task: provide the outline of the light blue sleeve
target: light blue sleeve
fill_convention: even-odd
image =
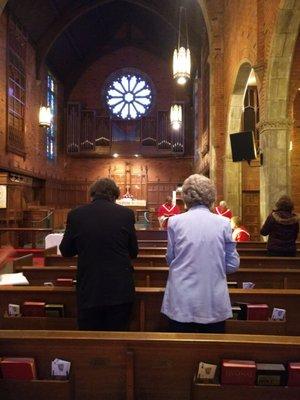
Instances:
[[[227,225],[226,224],[224,235],[225,233],[225,258],[226,274],[235,273],[238,269],[240,264],[240,260],[239,255],[236,249],[236,244],[237,243],[232,240],[232,231],[229,221]]]
[[[172,227],[171,221],[171,217],[168,222],[168,237],[167,252],[166,257],[167,263],[169,266],[175,257],[174,252],[174,243],[175,245],[174,236],[174,231]]]

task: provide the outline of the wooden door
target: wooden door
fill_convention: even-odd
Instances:
[[[260,196],[259,191],[242,191],[242,218],[243,224],[248,230],[250,234],[251,241],[261,240],[260,233]]]

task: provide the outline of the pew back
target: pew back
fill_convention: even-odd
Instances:
[[[255,288],[300,289],[300,269],[281,269],[241,268],[235,273],[227,276],[227,280],[237,282],[239,288],[242,288],[243,282],[251,282],[255,283]],[[75,266],[67,267],[44,267],[22,266],[14,266],[14,272],[22,272],[27,278],[31,285],[42,285],[46,282],[51,282],[55,283],[58,278],[69,278],[76,279],[76,273],[77,269]],[[134,270],[135,285],[139,287],[165,287],[168,276],[169,267],[135,267]]]
[[[4,286],[0,288],[0,329],[10,329],[14,328],[23,329],[40,329],[41,324],[48,329],[55,327],[67,327],[69,322],[72,329],[75,325],[76,311],[75,288],[71,287],[50,287],[34,286],[20,287]],[[284,308],[287,312],[287,318],[285,322],[269,321],[238,321],[232,320],[227,323],[229,332],[247,332],[252,333],[300,335],[300,321],[298,317],[298,312],[300,305],[300,290],[260,289],[231,289],[229,290],[232,303],[238,302],[253,303],[264,303],[269,304],[271,311],[273,307]],[[133,331],[165,331],[167,326],[165,317],[160,314],[160,310],[164,292],[164,288],[138,287],[136,290],[136,299],[130,329]],[[63,318],[59,318],[55,321],[51,318],[9,317],[5,316],[9,303],[20,304],[29,300],[36,301],[44,301],[51,304],[55,303],[64,304],[66,320]]]
[[[167,399],[178,400],[189,400],[192,387],[192,380],[200,361],[218,364],[225,358],[254,360],[260,362],[286,363],[300,359],[300,337],[230,335],[214,335],[155,333],[130,333],[35,331],[0,331],[0,354],[11,356],[33,356],[36,360],[40,379],[49,379],[51,361],[57,357],[71,361],[74,380],[75,400],[117,400],[121,399],[132,400],[163,400]],[[277,388],[278,398],[286,400],[297,400],[300,388]],[[253,388],[235,386],[235,398],[253,399]],[[257,387],[255,399],[270,399],[274,388]],[[204,399],[211,389],[210,385],[202,385],[200,398]],[[23,396],[28,400],[33,400],[25,391]],[[221,396],[223,400],[228,400],[233,397]],[[284,389],[284,397],[280,396]]]

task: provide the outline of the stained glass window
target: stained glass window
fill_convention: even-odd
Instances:
[[[104,99],[109,111],[113,117],[125,120],[133,120],[141,118],[148,114],[153,105],[153,84],[147,76],[139,71],[131,69],[127,69],[118,71],[110,76],[106,83],[104,91]]]
[[[7,144],[7,150],[20,155],[25,155],[25,142],[24,138],[25,118],[26,86],[26,56],[27,38],[21,27],[14,21],[10,17],[8,22],[7,47],[8,45],[7,60],[7,111],[8,115]]]
[[[52,119],[51,124],[49,128],[47,128],[46,143],[46,152],[48,160],[54,160],[56,156],[56,146],[57,124],[57,84],[55,79],[52,74],[48,73],[47,76],[47,106],[51,108]]]

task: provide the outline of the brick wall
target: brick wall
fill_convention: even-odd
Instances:
[[[105,81],[110,74],[122,68],[133,67],[138,69],[147,74],[153,81],[156,91],[156,102],[154,110],[169,110],[171,102],[176,99],[175,94],[175,86],[173,81],[172,74],[171,55],[166,61],[151,54],[151,53],[132,47],[124,47],[101,58],[95,62],[84,72],[71,92],[69,99],[71,101],[80,101],[88,108],[101,110],[100,114],[105,114],[101,94]],[[178,93],[178,99],[188,100],[187,91],[183,90]]]
[[[24,158],[14,154],[6,152],[6,132],[7,128],[6,113],[6,102],[7,98],[6,89],[6,37],[7,17],[4,12],[0,17],[0,152],[1,156],[0,163],[0,168],[16,169],[26,174],[47,178],[48,177],[63,177],[63,172],[62,168],[63,162],[60,157],[57,163],[48,162],[46,157],[45,136],[45,132],[38,124],[38,113],[40,104],[44,101],[46,93],[45,83],[46,75],[46,68],[44,68],[43,76],[40,82],[36,80],[35,57],[35,51],[29,42],[27,46],[26,75],[26,99],[25,122],[25,135],[26,157]],[[59,101],[59,107],[61,108],[63,94],[60,90]],[[62,129],[61,123],[59,122],[59,130],[58,134],[61,135]]]

